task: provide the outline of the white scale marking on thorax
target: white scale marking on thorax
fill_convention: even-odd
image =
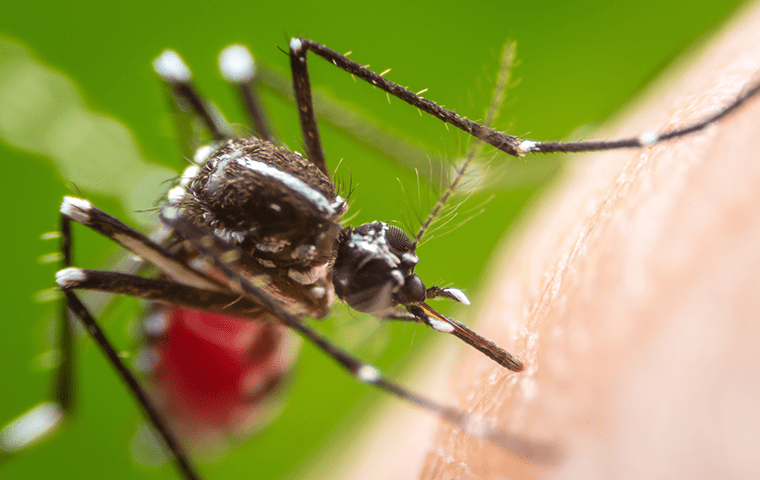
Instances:
[[[240,157],[235,159],[239,164],[247,168],[260,174],[282,183],[304,198],[322,212],[334,215],[335,209],[332,203],[321,193],[311,187],[306,183],[290,174],[265,163],[246,157]],[[229,160],[228,158],[221,157],[219,160],[220,164]]]

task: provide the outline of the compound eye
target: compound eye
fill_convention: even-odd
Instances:
[[[390,224],[386,233],[386,239],[391,248],[402,253],[411,251],[413,244],[409,236],[400,228]]]

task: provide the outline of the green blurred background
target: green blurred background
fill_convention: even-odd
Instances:
[[[24,46],[37,61],[66,75],[78,88],[89,109],[116,120],[131,131],[145,161],[177,170],[181,165],[163,92],[150,67],[150,61],[165,48],[177,49],[191,66],[200,88],[216,102],[232,121],[243,122],[233,93],[216,72],[216,56],[223,47],[236,41],[251,46],[260,62],[286,75],[288,60],[276,47],[287,48],[289,36],[304,34],[338,51],[354,51],[351,58],[381,71],[392,67],[388,78],[416,90],[428,88],[427,97],[472,118],[482,118],[504,41],[517,40],[518,63],[498,127],[541,140],[565,138],[578,128],[603,122],[636,94],[666,66],[725,20],[740,4],[734,0],[612,2],[608,0],[577,2],[557,1],[405,2],[393,0],[379,4],[316,2],[231,2],[223,7],[206,2],[161,3],[136,1],[112,6],[102,2],[52,3],[10,2],[3,7],[0,36]],[[3,178],[0,190],[3,212],[1,295],[5,311],[0,324],[0,424],[13,418],[47,396],[49,371],[41,367],[40,355],[49,349],[48,323],[55,305],[36,301],[37,292],[51,287],[56,264],[40,264],[38,258],[55,250],[55,244],[38,240],[41,234],[55,229],[61,196],[71,193],[55,162],[44,156],[0,142]],[[293,391],[281,417],[269,429],[221,458],[200,465],[205,478],[291,478],[317,457],[329,438],[341,438],[349,428],[362,429],[361,418],[379,394],[354,382],[319,352],[305,346],[296,372]],[[0,461],[1,478],[174,478],[173,465],[156,468],[135,464],[129,449],[140,416],[132,400],[88,339],[80,340],[78,413],[64,431],[26,453]],[[517,180],[515,188],[478,193],[472,201],[473,206],[495,193],[485,212],[458,230],[422,246],[419,272],[426,283],[441,282],[464,288],[475,300],[492,250],[540,186],[529,180]],[[400,212],[427,210],[416,202],[416,175],[375,154],[339,132],[323,127],[325,149],[332,167],[342,158],[341,175],[355,185],[354,222],[397,219]],[[385,96],[312,56],[312,83],[317,89],[403,137],[425,146],[431,152],[452,159],[466,151],[467,139],[394,99],[389,106]],[[336,321],[328,320],[322,330],[393,375],[399,375],[433,333],[408,325],[377,326],[339,306]],[[136,302],[122,302],[103,320],[115,342],[126,352],[134,349],[129,326],[138,309]],[[116,250],[97,236],[78,228],[75,253],[77,266],[97,267]],[[266,97],[281,139],[294,149],[300,145],[296,112],[288,103]],[[85,191],[86,198],[121,218],[135,218],[115,196]],[[543,162],[542,156],[525,162]]]

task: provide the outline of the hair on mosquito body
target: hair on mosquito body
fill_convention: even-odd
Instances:
[[[186,145],[197,145],[194,128],[201,123],[212,145],[199,150],[167,195],[159,213],[162,235],[144,235],[82,198],[66,197],[61,207],[61,254],[63,265],[56,278],[66,298],[60,312],[65,331],[70,311],[83,322],[142,408],[186,478],[199,476],[186,449],[199,438],[238,437],[270,416],[270,401],[281,393],[295,353],[291,344],[284,340],[292,329],[358,380],[438,416],[475,437],[500,447],[505,453],[548,465],[561,460],[561,446],[553,439],[528,439],[506,432],[495,420],[459,410],[418,394],[384,376],[381,371],[334,345],[305,320],[328,316],[336,300],[386,321],[413,322],[456,337],[517,376],[525,368],[519,359],[461,323],[438,312],[427,301],[440,298],[469,305],[469,298],[458,288],[424,283],[416,268],[425,262],[417,254],[417,246],[436,229],[435,223],[451,222],[462,202],[449,197],[473,190],[461,187],[471,163],[486,144],[518,159],[528,154],[644,148],[702,130],[732,112],[759,90],[757,84],[749,87],[720,112],[697,123],[670,132],[647,131],[627,139],[608,141],[544,142],[504,134],[490,127],[503,98],[515,49],[506,47],[491,106],[483,122],[474,122],[415,93],[320,44],[305,38],[292,38],[288,49],[298,115],[303,137],[303,155],[283,147],[272,130],[256,92],[254,61],[242,46],[229,47],[219,58],[224,78],[238,89],[255,135],[241,139],[194,86],[190,70],[175,52],[165,51],[153,64],[170,93],[170,103]],[[338,191],[322,146],[307,65],[307,53],[318,56],[356,77],[474,137],[463,161],[457,162],[440,198],[415,234],[381,220],[350,227],[345,220],[349,196]],[[140,298],[159,303],[148,326],[151,339],[146,370],[155,383],[151,394],[123,363],[80,296],[79,290],[96,290]],[[190,398],[198,392],[197,383],[188,389],[186,365],[171,364],[180,357],[166,351],[170,327],[192,325],[218,331],[234,329],[246,342],[226,346],[242,358],[232,369],[235,394],[225,396],[227,412],[220,414],[211,407],[229,387],[211,381],[203,386],[205,398]],[[157,276],[76,268],[72,264],[71,222],[76,222],[111,239],[160,272]],[[56,399],[63,415],[71,381],[63,371]],[[68,338],[60,347],[64,355],[74,355]],[[192,339],[208,342],[212,337],[200,335]],[[218,380],[213,373],[204,373],[204,379]],[[192,327],[183,333],[193,338]]]

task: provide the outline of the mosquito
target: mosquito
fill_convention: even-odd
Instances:
[[[214,143],[198,150],[191,165],[168,194],[160,210],[161,231],[151,236],[142,234],[82,198],[65,197],[61,207],[61,250],[64,268],[55,277],[65,296],[60,312],[66,326],[71,312],[82,322],[140,404],[186,478],[199,478],[182,440],[197,433],[198,427],[167,412],[193,411],[194,405],[176,405],[183,400],[171,396],[179,390],[158,358],[153,360],[158,381],[166,383],[155,399],[121,359],[76,291],[94,290],[136,297],[158,303],[150,323],[156,345],[168,338],[165,329],[193,322],[208,328],[245,330],[247,361],[261,367],[253,376],[251,364],[239,367],[248,409],[241,409],[219,421],[225,429],[263,414],[258,408],[278,392],[294,352],[286,331],[293,330],[324,352],[358,380],[437,415],[473,435],[501,446],[506,452],[543,462],[557,461],[559,449],[555,444],[522,439],[503,431],[492,419],[471,415],[427,398],[385,377],[379,370],[331,343],[308,324],[306,318],[325,318],[336,300],[385,320],[417,322],[458,338],[507,369],[518,373],[524,368],[519,359],[461,323],[438,312],[427,302],[438,297],[469,305],[466,295],[459,289],[426,284],[416,273],[418,243],[463,176],[463,167],[414,237],[391,223],[373,222],[354,227],[342,224],[349,202],[336,191],[321,143],[307,65],[309,51],[350,74],[473,136],[477,145],[484,143],[517,158],[534,153],[578,152],[646,147],[700,131],[735,110],[759,91],[760,85],[751,85],[720,112],[695,124],[662,133],[651,131],[630,138],[610,141],[539,142],[492,130],[489,119],[478,124],[395,83],[323,45],[306,38],[292,38],[288,52],[305,151],[305,157],[280,146],[265,117],[252,82],[253,72],[251,55],[241,46],[230,47],[220,56],[223,76],[239,87],[255,136],[238,139],[194,87],[189,69],[174,51],[163,52],[153,66],[170,88],[178,109],[189,109],[202,120]],[[73,268],[71,221],[97,231],[141,258],[152,275]],[[70,377],[60,376],[56,404],[64,413],[69,403]],[[72,352],[71,331],[65,327],[61,341],[66,363]],[[239,407],[243,401],[234,397],[230,403]],[[493,104],[500,103],[498,87]],[[230,327],[232,320],[248,320]]]

